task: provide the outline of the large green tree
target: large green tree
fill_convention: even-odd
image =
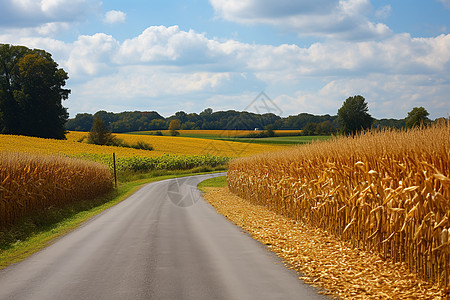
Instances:
[[[53,60],[51,54],[43,50],[31,49],[21,46],[14,46],[6,44],[0,44],[0,133],[16,134],[48,138],[64,139],[66,130],[64,126],[68,118],[67,109],[62,106],[62,101],[68,98],[70,90],[64,88],[68,75],[63,69],[59,68],[57,63]]]
[[[346,99],[342,106],[338,111],[338,117],[342,130],[344,134],[349,134],[353,135],[362,130],[370,128],[374,121],[374,120],[368,112],[368,106],[363,96],[357,95],[356,96],[350,97]]]
[[[428,117],[429,114],[427,110],[423,107],[414,107],[408,114],[406,118],[406,127],[409,128],[413,128],[413,127],[425,125],[430,122],[430,121]]]

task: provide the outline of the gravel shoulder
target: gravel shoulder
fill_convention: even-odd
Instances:
[[[354,249],[347,244],[338,240],[326,232],[299,223],[275,213],[261,206],[254,205],[233,194],[226,188],[205,188],[204,198],[222,215],[251,234],[253,238],[266,245],[272,251],[285,260],[286,264],[301,274],[300,279],[323,290],[325,294],[342,299],[449,299],[449,292],[420,279],[414,274],[410,272],[404,264],[384,260],[374,253]]]

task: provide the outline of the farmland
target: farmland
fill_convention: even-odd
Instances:
[[[236,143],[229,141],[221,141],[178,137],[118,134],[117,137],[128,143],[144,142],[153,146],[154,150],[150,151],[138,149],[109,146],[102,146],[87,144],[84,140],[88,133],[84,132],[70,132],[67,136],[67,140],[57,140],[20,136],[0,135],[0,151],[9,151],[25,153],[49,155],[58,155],[82,158],[99,162],[112,166],[112,153],[116,154],[119,169],[129,169],[135,171],[149,171],[159,169],[188,169],[201,166],[215,166],[227,164],[228,158],[250,155],[267,151],[274,151],[283,149],[279,146]]]
[[[280,147],[235,143],[227,141],[206,140],[195,138],[172,137],[162,136],[146,136],[123,134],[117,137],[128,143],[135,143],[140,140],[155,147],[152,151],[120,147],[91,145],[81,141],[89,133],[81,132],[72,132],[67,135],[68,140],[59,140],[7,135],[0,135],[0,161],[2,166],[0,174],[0,194],[3,199],[8,199],[1,203],[0,211],[1,225],[13,224],[22,216],[36,212],[52,206],[59,206],[72,202],[74,197],[80,200],[97,197],[111,189],[111,171],[113,167],[112,153],[115,153],[117,158],[116,165],[119,172],[119,179],[124,178],[122,174],[135,173],[142,173],[160,170],[188,170],[195,169],[199,171],[213,170],[225,167],[230,157],[249,155],[261,152],[278,150]],[[90,196],[80,194],[80,189],[90,192]],[[80,186],[71,186],[77,182]],[[110,188],[103,188],[106,184]]]
[[[141,150],[136,152],[126,148],[119,149],[122,156],[158,156],[164,154],[187,155],[211,155],[225,157],[234,157],[247,156],[263,152],[281,150],[280,146],[236,143],[231,141],[225,141],[186,137],[180,136],[176,137],[168,136],[157,136],[141,134],[115,134],[117,138],[122,139],[124,142],[132,144],[138,141],[142,141],[153,146],[155,150],[150,152]],[[69,133],[67,136],[68,142],[75,142],[87,136],[88,132],[74,132]],[[112,147],[103,146],[111,153]],[[85,143],[79,143],[84,146],[92,146]]]
[[[233,138],[245,136],[256,133],[261,131],[249,130],[178,130],[178,131],[182,137],[208,138]],[[275,133],[281,136],[288,135],[298,135],[303,131],[299,130],[275,130]],[[157,131],[139,131],[135,132],[130,132],[130,134],[150,135],[154,135]],[[160,132],[164,135],[170,135],[170,130],[163,130]]]
[[[272,137],[252,137],[252,135],[256,135],[263,132],[261,131],[247,130],[179,130],[180,137],[193,138],[228,141],[257,144],[287,146],[285,145],[307,144],[316,141],[326,140],[331,138],[331,136],[304,136],[300,135],[302,131],[300,130],[275,130],[274,132],[276,136]],[[137,135],[155,135],[157,131],[142,131],[138,132],[130,132],[130,134]],[[167,129],[160,132],[164,135],[171,135]]]
[[[108,207],[122,199],[125,194],[138,185],[160,178],[170,178],[188,173],[210,171],[226,168],[229,157],[252,154],[267,150],[277,150],[277,147],[264,147],[260,145],[248,145],[230,142],[174,137],[149,137],[129,135],[123,137],[128,143],[143,141],[154,146],[152,151],[120,147],[92,145],[80,141],[87,133],[76,132],[67,134],[68,140],[56,140],[22,136],[0,135],[0,239],[0,252],[0,268],[28,255],[41,248],[54,236],[58,236],[100,210]],[[116,153],[116,161],[119,185],[117,190],[113,190],[112,166],[113,168],[112,153]]]
[[[294,148],[278,153],[262,154],[248,158],[241,158],[231,162],[228,174],[228,183],[230,190],[254,204],[263,205],[278,213],[298,221],[327,231],[358,248],[379,253],[383,258],[404,263],[423,278],[444,286],[449,286],[449,250],[448,233],[449,229],[450,167],[450,129],[448,124],[428,128],[403,131],[368,132],[352,138],[336,138],[330,141]]]

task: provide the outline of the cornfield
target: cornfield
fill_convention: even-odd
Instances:
[[[383,258],[405,263],[423,278],[446,287],[450,285],[450,262],[449,230],[450,224],[450,123],[432,127],[407,131],[391,131],[367,132],[353,138],[335,138],[331,141],[319,142],[277,153],[261,154],[253,157],[237,159],[229,163],[228,182],[230,190],[253,203],[266,206],[280,214],[325,230],[358,248],[379,253]]]
[[[23,216],[55,206],[61,206],[71,202],[91,199],[102,195],[113,189],[111,173],[107,166],[85,160],[52,156],[6,152],[0,151],[0,227],[6,227],[16,222]]]

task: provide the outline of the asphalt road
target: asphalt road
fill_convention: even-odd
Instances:
[[[0,299],[65,299],[209,299],[327,299],[315,290],[299,281],[297,273],[284,267],[281,261],[263,246],[220,215],[202,199],[199,191],[195,188],[198,182],[221,174],[214,174],[167,180],[148,184],[128,199],[102,213],[48,247],[24,261],[0,271]]]

